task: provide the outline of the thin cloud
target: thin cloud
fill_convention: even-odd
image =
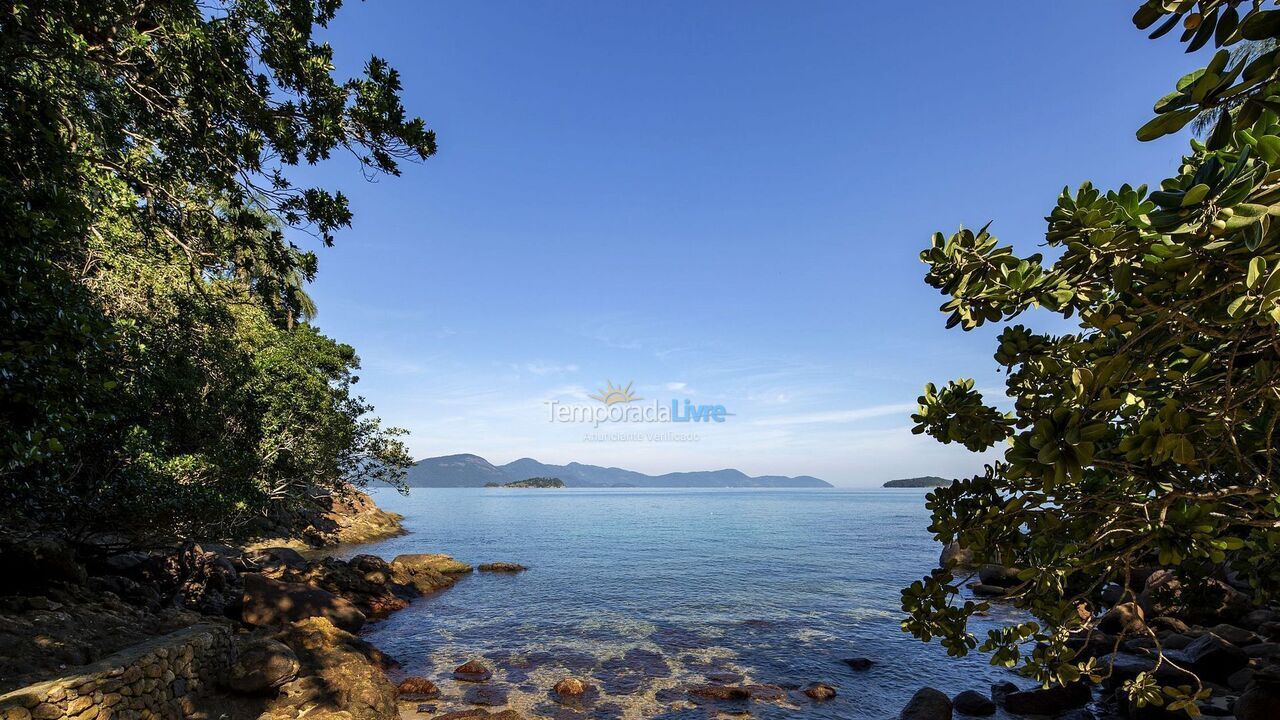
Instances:
[[[829,423],[841,423],[854,422],[866,419],[897,415],[906,415],[916,410],[918,406],[914,403],[896,403],[852,409],[818,412],[803,414],[780,415],[758,419],[753,422],[754,425],[769,426],[778,426]]]

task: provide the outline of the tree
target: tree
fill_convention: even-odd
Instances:
[[[0,237],[6,250],[0,266],[0,518],[7,529],[157,531],[184,536],[226,531],[248,517],[307,500],[303,480],[317,493],[373,479],[395,480],[408,459],[401,444],[367,415],[368,405],[350,393],[358,363],[352,349],[325,338],[303,321],[315,312],[302,287],[315,273],[316,257],[284,240],[282,227],[313,235],[326,246],[352,218],[342,193],[292,183],[290,168],[346,151],[367,175],[398,174],[401,162],[426,159],[436,151],[435,135],[401,105],[399,74],[375,56],[354,79],[335,77],[332,48],[315,37],[337,14],[340,0],[168,0],[164,2],[16,0],[0,16]]]
[[[979,648],[1045,684],[1107,678],[1112,669],[1088,651],[1104,610],[1132,601],[1165,612],[1222,612],[1275,601],[1280,590],[1280,483],[1276,444],[1280,410],[1280,222],[1280,106],[1279,12],[1248,1],[1149,0],[1138,9],[1134,23],[1159,35],[1181,24],[1189,52],[1212,43],[1217,49],[1207,66],[1182,78],[1136,135],[1143,141],[1176,132],[1206,112],[1217,113],[1213,129],[1154,191],[1127,185],[1106,193],[1087,183],[1062,193],[1047,219],[1046,244],[1057,258],[1021,257],[983,228],[936,235],[920,258],[930,266],[925,280],[950,298],[942,306],[949,327],[1004,323],[994,357],[1005,373],[1011,412],[987,404],[970,379],[925,388],[913,431],[979,451],[1007,441],[1003,459],[986,467],[984,473],[930,493],[931,530],[942,542],[956,542],[972,551],[976,563],[997,563],[1018,570],[1008,599],[1037,619],[993,630],[980,646],[967,620],[990,605],[986,602],[954,602],[959,586],[949,567],[903,590],[904,629],[926,641],[936,637],[956,656]],[[1122,685],[1130,700],[1190,711],[1209,692],[1193,673],[1186,683],[1163,687],[1146,671]],[[1077,320],[1077,331],[1057,336],[1010,322],[1035,310]],[[1269,51],[1231,54],[1233,46],[1261,42]],[[1161,588],[1143,586],[1155,568],[1163,569]],[[1162,591],[1177,595],[1177,608],[1158,598]],[[1154,630],[1128,628],[1151,637],[1160,651]],[[1160,664],[1178,664],[1161,650]]]

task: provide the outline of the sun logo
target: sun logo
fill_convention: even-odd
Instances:
[[[607,387],[599,390],[599,395],[591,395],[590,397],[603,403],[607,406],[619,403],[628,403],[641,399],[633,394],[632,390],[633,382],[630,382],[625,388],[621,386],[614,386],[611,381],[607,381]]]

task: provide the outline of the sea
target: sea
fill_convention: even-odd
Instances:
[[[952,695],[971,688],[987,694],[992,684],[1012,680],[1032,686],[977,653],[954,659],[936,642],[926,644],[901,631],[900,590],[936,566],[941,547],[929,534],[924,489],[602,489],[414,488],[407,497],[388,489],[372,492],[379,506],[403,514],[408,534],[341,551],[345,557],[367,552],[389,560],[402,553],[441,552],[472,564],[500,561],[528,566],[521,574],[471,573],[453,586],[367,627],[362,636],[403,664],[393,676],[424,675],[439,684],[443,697],[422,707],[424,718],[467,707],[463,696],[472,686],[452,680],[452,669],[473,658],[495,671],[489,683],[503,691],[508,706],[532,718],[701,718],[733,715],[766,718],[896,718],[915,691],[927,685]],[[785,690],[778,700],[733,704],[692,702],[687,687],[711,683],[775,685]],[[572,709],[551,701],[548,689],[566,675],[584,679],[596,689],[587,703]],[[998,605],[972,627],[980,639],[996,624],[1022,619],[1013,609]],[[838,694],[825,702],[811,701],[798,690],[816,681],[832,685]],[[868,657],[871,669],[854,671],[843,660]]]

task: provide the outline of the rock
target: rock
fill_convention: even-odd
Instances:
[[[780,702],[786,700],[786,691],[781,687],[777,685],[765,684],[754,684],[744,686],[753,700],[772,702]]]
[[[868,670],[874,665],[874,661],[868,658],[862,657],[857,657],[853,658],[848,658],[841,660],[852,669],[859,672]]]
[[[1187,624],[1179,619],[1165,616],[1152,618],[1146,622],[1148,626],[1158,631],[1169,631],[1177,633],[1184,634],[1188,632],[1189,628]]]
[[[1236,720],[1274,720],[1280,717],[1280,673],[1273,668],[1257,674],[1243,694],[1241,694],[1233,707]]]
[[[487,680],[492,676],[492,672],[482,664],[475,660],[470,660],[455,669],[452,676],[457,680],[469,682],[482,682]]]
[[[1193,683],[1194,679],[1184,671],[1173,667],[1170,663],[1161,663],[1157,670],[1155,658],[1147,655],[1137,655],[1126,653],[1115,653],[1099,656],[1097,662],[1098,667],[1110,673],[1106,681],[1108,685],[1117,686],[1124,681],[1135,679],[1139,673],[1155,671],[1157,681],[1163,684],[1174,685]]]
[[[976,583],[969,586],[976,596],[989,597],[999,597],[1007,594],[1007,588],[996,585],[990,585],[982,583]]]
[[[20,540],[3,542],[0,546],[0,577],[4,578],[6,589],[29,591],[46,589],[53,582],[81,585],[87,580],[87,572],[77,559],[75,550],[69,542],[56,537],[34,537]]]
[[[1098,629],[1109,634],[1131,634],[1142,632],[1145,628],[1145,613],[1137,603],[1129,602],[1117,605],[1108,610],[1098,622]]]
[[[421,594],[428,594],[449,586],[456,582],[457,576],[471,571],[471,566],[459,562],[447,555],[437,554],[404,554],[396,557],[391,563],[395,582],[412,586]]]
[[[288,570],[304,571],[308,566],[308,561],[294,549],[286,547],[267,547],[253,550],[244,554],[243,559],[246,566],[257,570],[262,573],[274,576]]]
[[[837,693],[835,688],[828,684],[819,682],[809,684],[803,689],[803,693],[810,698],[817,701],[824,701],[829,700],[835,697]]]
[[[1260,624],[1257,630],[1260,635],[1272,641],[1280,640],[1280,621],[1270,621]]]
[[[1008,587],[1016,586],[1019,582],[1017,575],[1019,570],[1015,568],[1011,568],[996,564],[985,564],[979,570],[979,577],[982,584],[995,586]]]
[[[382,669],[387,663],[386,657],[350,633],[338,628],[326,617],[310,617],[288,626],[276,637],[294,651],[302,665],[301,676],[313,676],[319,679],[323,703],[334,710],[348,713],[351,720],[379,720],[397,717],[396,690],[387,679]],[[319,717],[316,712],[307,717]]]
[[[901,712],[899,720],[952,720],[952,702],[947,695],[936,689],[925,686],[916,692]]]
[[[526,571],[528,568],[522,565],[506,562],[494,562],[479,565],[478,570],[482,572],[503,573],[516,573]]]
[[[691,686],[687,689],[689,694],[698,698],[726,702],[738,701],[739,702],[749,700],[751,696],[750,691],[744,687],[709,684]]]
[[[349,568],[368,582],[378,585],[385,585],[394,581],[394,570],[390,563],[379,557],[366,554],[362,554],[353,557],[346,563]]]
[[[989,716],[996,712],[997,706],[990,698],[974,690],[967,690],[958,694],[952,701],[953,709],[960,714],[974,716]]]
[[[1005,697],[1004,708],[1012,713],[1019,714],[1054,715],[1070,709],[1086,705],[1092,698],[1092,693],[1086,684],[1077,682],[1064,686],[1056,686],[1048,688],[1038,688],[1009,693]]]
[[[1162,647],[1166,650],[1179,650],[1183,649],[1193,641],[1193,638],[1180,633],[1169,633],[1160,639]]]
[[[300,667],[299,661],[293,650],[283,643],[273,639],[259,639],[248,642],[241,646],[228,674],[227,685],[235,691],[246,694],[256,694],[274,690],[296,678]]]
[[[591,686],[587,683],[577,678],[568,677],[557,682],[553,688],[555,694],[562,697],[577,697],[582,695],[588,691]]]
[[[1163,615],[1173,616],[1188,622],[1219,622],[1241,617],[1249,611],[1250,603],[1244,594],[1223,581],[1213,578],[1196,579],[1194,588],[1185,588],[1183,581],[1167,570],[1157,570],[1152,574],[1143,590],[1138,597],[1138,602],[1148,616]]]
[[[1079,708],[1058,716],[1053,720],[1097,720],[1096,715],[1091,711],[1086,708]]]
[[[939,566],[945,568],[949,567],[953,564],[958,567],[966,567],[972,564],[973,560],[973,555],[972,551],[961,547],[958,542],[953,542],[946,545],[942,550],[939,561]]]
[[[1280,658],[1280,643],[1272,642],[1261,642],[1246,646],[1243,649],[1249,658],[1260,659],[1272,662]]]
[[[1237,671],[1227,678],[1227,686],[1233,690],[1240,691],[1245,690],[1255,676],[1255,671],[1251,668],[1246,667]]]
[[[1169,657],[1204,678],[1224,683],[1231,674],[1248,665],[1249,657],[1243,650],[1229,643],[1216,635],[1209,633],[1194,640],[1182,650],[1168,652]]]
[[[324,617],[339,628],[351,632],[357,631],[366,623],[365,615],[347,600],[340,598],[325,590],[300,584],[280,582],[257,573],[247,573],[242,576],[244,581],[241,615],[242,621],[249,625],[264,626],[287,623],[313,617]]]
[[[440,697],[440,690],[432,680],[419,676],[410,676],[401,681],[397,688],[399,698],[407,700],[431,700]]]
[[[1004,682],[991,685],[991,699],[999,706],[1003,706],[1006,697],[1011,693],[1018,692],[1020,688],[1012,682]]]
[[[495,685],[476,685],[468,689],[464,695],[463,701],[473,705],[496,706],[506,705],[508,701],[508,694],[506,689]]]
[[[1232,644],[1237,646],[1242,647],[1260,642],[1261,638],[1253,632],[1244,629],[1227,623],[1221,623],[1210,628],[1210,632]]]

